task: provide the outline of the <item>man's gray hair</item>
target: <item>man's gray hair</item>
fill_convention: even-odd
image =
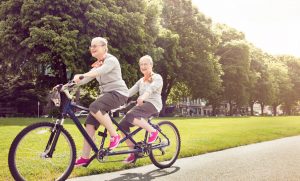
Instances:
[[[152,57],[148,55],[144,55],[144,56],[140,58],[140,60],[143,59],[147,59],[149,62],[151,66],[153,66],[153,62]]]

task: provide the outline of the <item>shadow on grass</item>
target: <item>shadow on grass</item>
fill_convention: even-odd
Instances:
[[[157,169],[144,174],[140,173],[130,173],[130,172],[122,174],[121,175],[120,177],[109,180],[106,181],[133,181],[131,180],[148,181],[153,180],[156,178],[166,176],[174,173],[180,170],[180,167],[174,166],[172,166],[172,167],[164,169]]]

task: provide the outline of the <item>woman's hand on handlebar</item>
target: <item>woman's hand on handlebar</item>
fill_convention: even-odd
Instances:
[[[136,102],[137,104],[137,106],[141,106],[144,102],[145,101],[141,98],[138,98]]]
[[[83,74],[76,74],[73,79],[74,82],[77,83],[81,81],[79,80],[81,80],[84,78]]]

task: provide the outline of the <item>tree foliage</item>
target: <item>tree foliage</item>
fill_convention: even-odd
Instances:
[[[261,103],[262,109],[266,105],[273,105],[275,114],[277,105],[282,105],[286,114],[291,114],[300,97],[300,83],[298,78],[300,74],[300,60],[296,57],[285,55],[275,57],[264,52],[245,40],[245,35],[241,32],[224,24],[215,24],[195,7],[192,4],[191,0],[121,0],[32,0],[3,0],[0,5],[0,101],[7,106],[12,106],[22,113],[35,114],[37,101],[45,103],[46,91],[56,84],[68,81],[74,74],[88,71],[94,59],[90,55],[88,48],[92,38],[98,36],[106,37],[109,42],[109,52],[116,56],[121,63],[123,77],[129,88],[142,76],[139,70],[138,59],[145,54],[152,56],[154,61],[154,71],[162,75],[164,83],[162,93],[163,104],[178,102],[181,97],[204,98],[216,110],[225,100],[238,109],[249,104],[251,108],[255,102]],[[81,90],[83,99],[82,104],[87,105],[97,94],[97,82],[92,82]]]
[[[213,51],[215,40],[214,36],[211,30],[211,20],[206,17],[195,8],[192,5],[191,1],[181,0],[165,0],[163,4],[162,23],[163,28],[168,29],[161,35],[166,38],[159,39],[157,45],[165,50],[160,65],[160,72],[163,76],[164,82],[164,86],[162,95],[164,103],[167,98],[173,86],[176,82],[182,82],[190,88],[191,92],[191,97],[198,98],[206,97],[212,94],[220,88],[220,77],[221,69],[216,57],[214,56]]]

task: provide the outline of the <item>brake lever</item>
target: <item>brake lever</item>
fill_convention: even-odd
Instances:
[[[78,84],[74,82],[76,81],[71,81],[68,83],[68,87],[71,88],[75,86],[76,85]]]

